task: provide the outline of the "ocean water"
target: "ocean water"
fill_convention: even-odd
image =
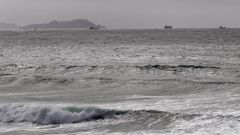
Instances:
[[[147,134],[170,135],[240,135],[240,29],[177,29],[173,30],[75,30],[36,31],[0,31],[0,135],[41,135],[45,134],[52,135],[104,135]]]

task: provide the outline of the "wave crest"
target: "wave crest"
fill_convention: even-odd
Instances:
[[[102,109],[91,107],[82,108],[72,107],[61,108],[46,106],[23,105],[10,104],[2,104],[4,105],[0,105],[0,121],[5,122],[30,122],[43,125],[48,124],[55,124],[72,123],[76,123],[84,121],[97,120],[97,119],[114,118],[116,114],[117,116],[125,112],[110,110]]]
[[[141,129],[144,127],[154,129],[165,128],[169,125],[177,121],[179,122],[184,121],[192,122],[196,121],[203,122],[207,120],[220,120],[220,121],[224,120],[231,121],[229,120],[239,121],[239,116],[229,115],[215,115],[193,114],[189,114],[175,113],[153,110],[118,110],[104,109],[92,107],[59,107],[31,104],[33,105],[15,104],[0,104],[0,122],[13,123],[28,122],[37,124],[41,125],[60,124],[74,123],[78,123],[86,121],[92,121],[108,119],[117,120],[122,120],[123,122],[116,125],[119,127],[123,126],[125,129],[127,124],[131,129],[135,128],[136,130]]]
[[[161,119],[162,123],[160,125],[165,126],[178,119],[192,119],[200,115],[190,114],[185,115],[181,114],[178,114],[167,112],[152,110],[138,110],[134,111],[128,110],[122,111],[124,110],[118,110],[104,109],[92,107],[57,107],[40,105],[32,104],[34,105],[12,104],[2,104],[0,107],[0,122],[5,122],[9,123],[11,122],[15,123],[24,122],[29,122],[38,124],[43,125],[54,124],[77,123],[87,121],[93,121],[103,119],[124,119],[128,121],[131,120],[135,121],[137,123],[144,123],[148,124],[153,121]]]

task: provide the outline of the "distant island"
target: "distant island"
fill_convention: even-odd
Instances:
[[[18,29],[21,27],[14,24],[2,23],[1,23],[0,24],[0,30],[14,29]]]
[[[97,25],[85,19],[74,19],[76,20],[66,21],[59,21],[55,20],[48,23],[36,24],[31,24],[24,26],[19,26],[15,24],[4,23],[0,23],[0,30],[4,30],[19,29],[52,29],[91,29],[89,30],[98,29],[103,29],[107,27],[101,25]]]
[[[105,26],[97,25],[87,20],[83,19],[75,19],[77,20],[67,21],[59,21],[55,20],[48,23],[38,24],[32,24],[21,27],[21,29],[79,29],[77,28],[82,29],[98,29],[105,28]]]

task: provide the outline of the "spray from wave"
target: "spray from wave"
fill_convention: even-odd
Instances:
[[[181,132],[186,133],[185,131],[189,131],[193,133],[207,128],[212,131],[223,128],[230,130],[235,129],[239,127],[239,117],[232,115],[217,115],[191,114],[175,113],[153,110],[120,110],[104,109],[92,107],[76,107],[72,106],[62,107],[41,105],[31,104],[33,105],[25,104],[0,104],[0,122],[5,123],[15,123],[28,122],[36,124],[41,126],[42,125],[67,124],[84,122],[91,121],[104,129],[103,125],[98,125],[100,123],[104,123],[105,119],[108,123],[109,127],[107,129],[110,131],[118,131],[133,132],[143,130],[162,130],[163,132],[171,130],[173,133],[177,133]],[[230,129],[225,127],[226,125],[230,127]],[[100,120],[104,120],[100,122]]]
[[[126,119],[127,121],[140,122],[144,122],[149,121],[149,123],[156,120],[159,121],[160,119],[163,123],[159,125],[165,124],[165,126],[178,119],[182,119],[187,120],[192,119],[200,115],[197,114],[182,114],[166,112],[153,110],[139,110],[135,111],[127,110],[120,110],[104,109],[92,107],[74,107],[70,106],[66,107],[58,107],[42,105],[38,105],[10,104],[2,104],[0,107],[0,122],[12,123],[27,122],[35,123],[41,125],[54,124],[77,123],[87,121],[94,121],[102,119]]]
[[[49,124],[53,124],[74,123],[78,123],[78,122],[94,120],[109,118],[114,118],[115,115],[119,115],[125,113],[122,111],[118,111],[102,109],[91,107],[80,108],[74,107],[66,107],[62,108],[46,106],[27,105],[7,104],[2,104],[4,105],[0,105],[0,121],[5,122],[30,122],[38,124],[44,124],[42,125]]]

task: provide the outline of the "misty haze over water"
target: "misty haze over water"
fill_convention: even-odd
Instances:
[[[214,28],[223,25],[227,27],[232,27],[234,28],[239,27],[240,18],[239,11],[240,1],[238,0],[187,0],[120,0],[78,0],[37,0],[0,0],[0,22],[13,23],[22,26],[32,24],[46,23],[54,20],[65,21],[80,18],[89,20],[97,24],[100,24],[112,29],[113,28],[158,28],[167,25],[172,25],[176,28]]]

